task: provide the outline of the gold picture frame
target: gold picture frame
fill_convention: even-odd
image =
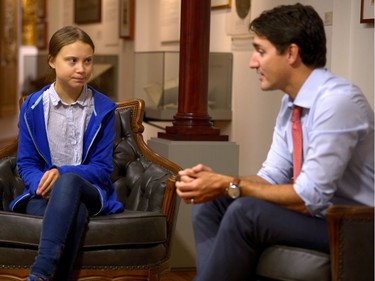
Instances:
[[[211,9],[220,9],[231,8],[231,0],[211,0]]]

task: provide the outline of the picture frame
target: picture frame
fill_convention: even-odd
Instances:
[[[120,11],[119,20],[119,37],[121,38],[130,39],[134,39],[134,33],[135,11],[135,0],[120,0],[120,4],[119,13]]]
[[[43,21],[38,21],[36,24],[36,47],[39,49],[46,49],[47,47],[47,22]]]
[[[74,21],[76,24],[80,24],[97,23],[101,22],[101,0],[74,0]]]
[[[211,0],[211,9],[220,9],[231,8],[231,2],[233,1],[229,0]]]
[[[360,19],[360,23],[374,23],[374,0],[361,0],[361,4]]]
[[[228,36],[239,38],[249,37],[249,24],[251,20],[251,0],[232,0],[232,7],[228,16],[226,26],[226,32]]]
[[[27,46],[36,46],[36,26],[35,22],[31,21],[33,22],[27,21],[29,22],[23,22],[22,25],[22,45]]]
[[[37,5],[37,14],[38,18],[44,18],[42,19],[46,18],[47,14],[47,0],[38,0]]]

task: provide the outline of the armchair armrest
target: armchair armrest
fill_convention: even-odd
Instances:
[[[8,211],[10,202],[18,195],[22,192],[24,186],[22,181],[18,175],[16,164],[16,156],[18,144],[18,139],[16,138],[0,148],[0,203],[0,211]]]
[[[15,156],[17,151],[18,145],[18,138],[15,138],[9,142],[5,145],[1,147],[0,148],[0,159],[11,156]]]
[[[1,201],[0,207],[0,211],[9,211],[9,205],[12,200],[18,195],[22,193],[24,186],[22,179],[18,175],[16,164],[16,156],[5,157],[0,159],[0,203]]]
[[[357,280],[374,280],[374,208],[365,206],[333,206],[328,209],[326,217],[329,226],[331,261],[332,281]]]
[[[134,189],[137,185],[130,181],[137,179],[128,175],[134,175],[135,170],[143,170],[141,188],[144,189],[147,184],[150,193],[146,192],[148,198],[142,197],[150,202],[155,200],[147,200],[150,198],[157,193],[156,189],[163,188],[162,202],[158,203],[162,213],[166,216],[169,225],[172,221],[175,214],[177,200],[176,199],[175,183],[178,172],[182,168],[169,160],[161,156],[151,149],[145,142],[143,138],[143,133],[144,129],[143,122],[145,104],[143,100],[139,99],[133,99],[122,102],[118,102],[118,107],[116,111],[116,127],[117,135],[115,141],[115,150],[114,154],[115,168],[115,172],[112,178],[116,179],[121,176],[124,176],[123,171],[126,171],[127,176],[125,180],[130,182],[126,185]],[[135,205],[142,206],[142,201],[139,205],[135,200],[129,200],[127,204],[125,199],[125,205],[131,209],[138,209]],[[130,191],[118,190],[119,198],[123,197],[120,193]],[[129,196],[137,195],[132,192]],[[152,185],[156,190],[153,191]],[[154,199],[158,198],[157,195]]]

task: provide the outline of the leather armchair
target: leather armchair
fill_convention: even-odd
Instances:
[[[117,133],[113,147],[113,153],[114,171],[112,175],[112,180],[119,199],[124,204],[125,212],[117,214],[90,218],[88,228],[76,264],[76,268],[74,272],[76,280],[159,280],[160,275],[170,269],[170,255],[171,239],[174,229],[178,207],[176,197],[175,182],[178,171],[180,167],[152,151],[143,140],[142,133],[144,129],[142,123],[144,112],[144,102],[138,98],[124,102],[119,102],[116,112],[116,129]],[[0,271],[0,280],[23,280],[28,275],[30,266],[33,262],[37,252],[41,232],[42,218],[10,212],[8,207],[11,200],[23,191],[23,183],[17,173],[16,160],[17,141],[15,140],[6,147],[0,150]]]
[[[330,255],[315,251],[292,247],[277,245],[267,248],[262,254],[256,270],[260,280],[307,281],[335,281],[374,280],[374,208],[363,206],[333,206],[328,209],[326,216],[329,228],[330,250]]]
[[[362,206],[352,207],[354,206],[334,206],[329,209],[327,216],[330,229],[330,243],[332,278],[333,281],[367,280],[374,280],[374,208]]]

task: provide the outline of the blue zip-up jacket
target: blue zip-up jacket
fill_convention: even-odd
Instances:
[[[93,88],[89,87],[92,91],[94,100],[94,110],[86,130],[84,134],[82,163],[79,165],[68,165],[56,167],[61,175],[65,173],[73,173],[82,177],[94,185],[99,191],[102,205],[100,210],[96,215],[117,213],[123,211],[123,206],[118,200],[111,181],[110,176],[113,170],[113,143],[115,135],[115,112],[116,104],[104,95]],[[10,209],[16,212],[24,212],[25,205],[31,196],[36,196],[36,191],[39,183],[44,173],[54,167],[52,164],[48,141],[45,124],[43,106],[43,92],[51,86],[49,84],[41,90],[30,95],[21,106],[19,123],[18,155],[17,159],[18,171],[25,184],[24,193],[14,199],[10,205]]]

